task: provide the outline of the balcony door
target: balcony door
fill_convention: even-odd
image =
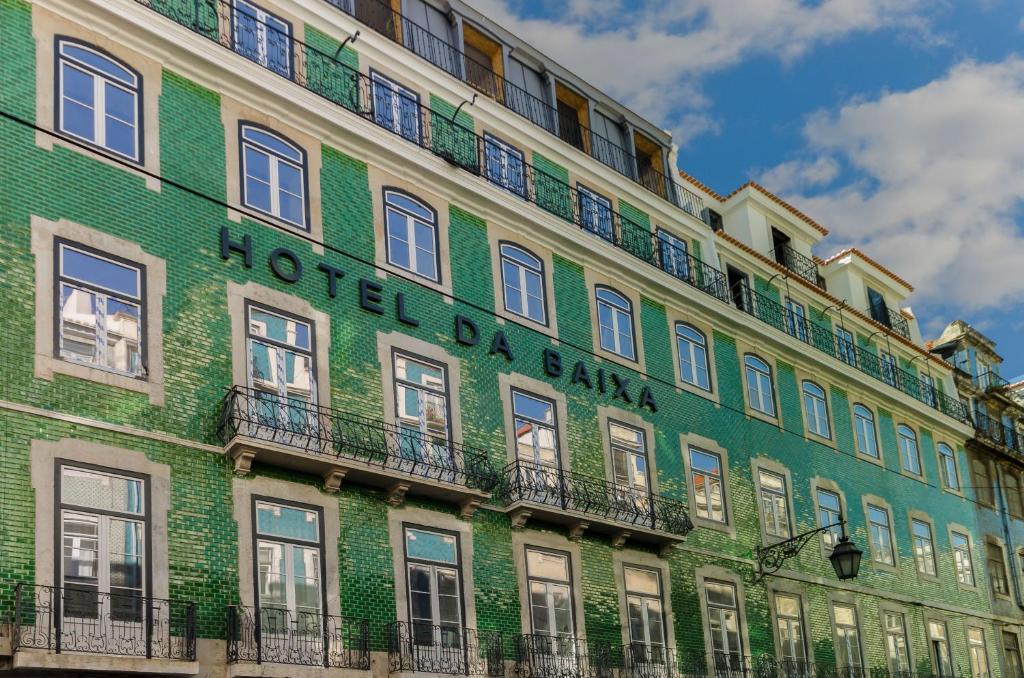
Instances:
[[[313,350],[313,326],[311,322],[282,312],[249,304],[247,308],[247,340],[248,386],[251,394],[246,428],[241,434],[293,444],[311,441],[301,436],[315,436],[317,431],[316,395]]]
[[[262,657],[267,661],[281,660],[295,651],[312,654],[307,658],[323,657],[324,622],[322,576],[323,567],[321,517],[319,510],[304,506],[258,499],[254,503],[255,531],[255,557],[258,617]]]
[[[234,0],[233,9],[233,47],[236,52],[266,68],[287,78],[292,78],[291,47],[291,25],[281,18],[246,0]]]
[[[628,668],[632,674],[643,678],[668,675],[669,657],[666,651],[665,622],[660,572],[651,569],[628,566],[624,566],[623,570],[630,643]]]
[[[136,648],[128,654],[144,653],[147,640],[146,615],[166,613],[147,603],[147,539],[148,535],[146,485],[144,479],[87,468],[61,466],[59,482],[62,554],[57,579],[62,589],[53,592],[51,608],[62,617],[60,646],[71,651],[95,651],[96,647],[130,646]]]
[[[608,425],[613,469],[615,481],[614,497],[616,502],[618,519],[626,522],[648,524],[652,523],[650,477],[645,432],[610,420]]]
[[[405,471],[438,477],[438,471],[444,479],[452,480],[455,472],[453,456],[450,443],[450,423],[447,370],[443,365],[397,352],[393,354],[397,424],[399,431],[398,465]]]
[[[563,500],[563,490],[561,480],[561,463],[554,401],[513,389],[512,398],[518,467],[515,480],[521,487],[521,494],[533,501],[561,506]]]
[[[573,590],[570,572],[570,554],[563,552],[526,547],[526,560],[532,635],[528,637],[524,654],[528,658],[534,675],[561,676],[576,675],[579,651],[575,635],[575,625],[573,611]]]
[[[462,617],[463,613],[461,576],[458,538],[455,534],[422,528],[406,526],[404,531],[409,607],[410,630],[407,637],[415,671],[438,673],[466,673],[467,657]]]

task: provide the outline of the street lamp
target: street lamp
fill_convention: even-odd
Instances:
[[[797,555],[813,537],[837,527],[843,528],[841,536],[828,557],[838,578],[844,580],[855,579],[858,575],[862,552],[848,537],[845,530],[845,520],[840,518],[839,522],[808,531],[784,541],[756,549],[758,571],[755,581],[759,581],[768,575],[777,572],[787,560]]]

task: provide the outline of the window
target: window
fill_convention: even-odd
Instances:
[[[804,342],[808,341],[808,330],[804,306],[787,297],[785,303],[785,308],[787,328],[788,333],[793,336]]]
[[[754,355],[746,355],[744,359],[746,375],[746,383],[749,402],[751,409],[761,412],[772,417],[776,416],[771,373],[768,364],[762,359]]]
[[[1005,566],[1005,561],[1002,547],[996,543],[986,542],[986,562],[988,570],[991,591],[993,595],[1002,596],[1009,596],[1009,590]]]
[[[534,635],[566,638],[565,653],[571,661],[573,652],[572,639],[574,634],[573,593],[570,572],[570,557],[568,553],[542,550],[526,547],[526,561],[528,585],[530,598],[530,611],[531,627]],[[554,655],[562,652],[549,652]]]
[[[1024,674],[1024,665],[1022,662],[1019,640],[1017,634],[1011,631],[1002,630],[1003,650],[1005,660],[1004,671],[1005,678],[1021,678]]]
[[[930,374],[924,373],[919,375],[923,386],[923,394],[925,398],[924,402],[930,406],[935,407],[937,403],[937,392],[934,377]]]
[[[264,633],[281,634],[295,633],[312,636],[310,642],[320,642],[321,617],[323,612],[322,583],[323,560],[322,551],[322,517],[318,509],[255,498],[256,538],[256,571],[258,575],[258,603]]]
[[[691,326],[683,323],[676,323],[675,327],[677,347],[679,355],[681,381],[690,384],[707,391],[711,391],[708,364],[707,341],[705,335]]]
[[[649,516],[650,500],[650,476],[645,434],[642,430],[609,420],[608,426],[613,470],[616,486],[616,498],[624,504],[624,509],[629,515],[629,519],[637,520],[637,516]]]
[[[563,494],[559,474],[561,463],[554,401],[513,389],[511,393],[516,440],[517,458],[520,469],[517,479],[531,488],[534,500],[544,503],[561,504]]]
[[[246,0],[233,0],[233,48],[237,53],[282,76],[290,78],[292,73],[291,56],[291,24],[271,13]]]
[[[895,357],[889,353],[883,350],[879,350],[879,361],[882,380],[892,386],[897,386],[897,366]]]
[[[148,525],[146,511],[148,504],[146,479],[96,469],[60,466],[58,494],[62,551],[58,580],[64,588],[63,617],[69,626],[100,623],[116,625],[118,635],[136,639],[143,634],[142,626],[148,609],[143,600],[148,595],[149,567],[147,556]]]
[[[429,671],[438,658],[437,653],[442,652],[447,660],[461,663],[464,659],[459,651],[462,646],[462,588],[458,538],[455,534],[416,527],[404,526],[405,555],[409,602],[409,615],[412,643],[417,646],[439,648],[434,653],[424,649],[414,652],[418,665],[416,670]]]
[[[694,510],[697,517],[721,523],[727,523],[724,499],[724,489],[721,459],[717,454],[689,448],[691,482],[693,486],[694,496]]]
[[[247,321],[248,385],[253,391],[252,420],[256,426],[269,427],[274,432],[314,433],[317,422],[313,334],[312,322],[279,312],[247,304]]]
[[[858,669],[863,667],[857,612],[853,606],[834,602],[833,607],[836,641],[835,645],[837,666],[841,669]]]
[[[1017,517],[1024,516],[1024,500],[1022,496],[1020,478],[1015,472],[1008,470],[1004,475],[1004,489],[1006,496],[1007,509],[1010,514]]]
[[[139,378],[145,377],[144,346],[145,319],[143,300],[145,293],[145,267],[58,239],[56,243],[57,294],[56,353],[59,358]]]
[[[972,675],[973,678],[988,678],[990,674],[988,656],[983,629],[975,627],[968,627],[967,633]]]
[[[522,151],[486,133],[484,143],[486,176],[489,181],[521,197],[526,197],[526,190],[524,164],[524,157]]]
[[[681,238],[677,237],[665,230],[658,228],[656,230],[660,255],[661,266],[664,271],[682,280],[689,281],[691,277],[687,242]]]
[[[840,524],[842,518],[840,497],[837,493],[819,488],[816,491],[818,507],[818,517],[819,527],[833,526],[823,533],[823,540],[825,545],[830,548],[835,547],[842,535],[842,528]]]
[[[982,503],[990,506],[994,506],[994,490],[989,465],[987,460],[979,457],[973,457],[970,462],[972,482],[977,500]]]
[[[609,288],[598,286],[595,291],[600,337],[600,346],[604,350],[630,360],[636,360],[636,353],[634,344],[632,304],[626,297]]]
[[[307,229],[306,186],[306,155],[304,150],[284,138],[269,131],[246,123],[241,123],[242,187],[242,201],[244,205],[281,219],[302,229]]]
[[[403,463],[424,473],[430,472],[423,466],[446,469],[449,476],[454,475],[454,461],[450,441],[450,416],[447,385],[447,369],[442,365],[396,352],[393,354],[397,423],[401,435],[399,455]]]
[[[632,656],[631,660],[663,665],[666,661],[666,645],[665,618],[660,574],[657,570],[628,566],[623,567],[627,612]]]
[[[583,228],[607,240],[614,242],[615,240],[611,200],[589,189],[578,185],[577,189],[581,224]]]
[[[373,96],[373,117],[376,124],[415,143],[419,143],[421,138],[420,123],[420,99],[417,93],[376,72],[371,69],[370,73]]]
[[[971,587],[975,586],[975,580],[969,539],[966,535],[956,532],[951,532],[951,540],[953,551],[955,569],[958,583],[962,585]]]
[[[142,163],[141,142],[141,77],[134,71],[95,48],[63,39],[57,41],[58,80],[57,87],[57,126],[60,131],[138,163]]]
[[[857,365],[856,347],[853,335],[850,331],[840,327],[835,329],[837,345],[837,356],[844,362],[853,366]]]
[[[413,197],[395,190],[384,189],[387,259],[389,263],[435,282],[439,282],[438,226],[436,211]]]
[[[734,584],[722,581],[706,580],[705,585],[705,592],[709,627],[716,671],[743,670],[744,654],[740,632],[740,620],[736,588]]]
[[[889,513],[887,509],[873,505],[867,504],[867,511],[873,559],[876,563],[892,566],[895,562],[893,544]]]
[[[759,469],[758,474],[760,493],[761,516],[765,534],[785,540],[791,536],[787,493],[785,477],[779,474]]]
[[[912,518],[912,538],[917,571],[923,575],[936,576],[936,567],[934,551],[934,542],[930,523]]]
[[[960,481],[955,456],[953,451],[946,443],[939,443],[937,447],[940,465],[940,473],[943,485],[947,489],[958,491],[960,490]]]
[[[910,660],[905,622],[903,614],[883,610],[883,620],[886,639],[886,647],[889,666],[891,675],[898,676],[908,675],[912,670]]]
[[[932,657],[934,672],[937,676],[948,678],[954,675],[952,668],[951,655],[945,622],[929,621],[928,626],[929,640]]]
[[[821,387],[811,381],[803,381],[802,386],[803,400],[808,430],[812,433],[824,438],[831,438],[830,427],[825,392]]]
[[[778,631],[782,660],[797,670],[802,669],[807,659],[807,652],[803,627],[803,620],[801,600],[797,595],[776,593],[774,597],[776,618],[776,627]]]
[[[887,305],[882,294],[868,286],[867,292],[870,309],[869,310],[872,318],[889,328],[891,322],[889,317]]]
[[[524,317],[541,324],[547,324],[543,262],[540,259],[521,247],[503,242],[499,247],[504,300],[504,308],[511,313]]]
[[[916,434],[910,427],[904,424],[900,424],[897,429],[898,433],[898,442],[900,451],[901,465],[903,470],[909,473],[920,476],[922,473]]]
[[[876,431],[873,413],[865,406],[861,404],[855,404],[853,409],[854,415],[855,435],[858,452],[876,459],[880,458]]]

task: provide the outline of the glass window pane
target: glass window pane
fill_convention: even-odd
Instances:
[[[144,513],[143,482],[139,480],[76,468],[63,467],[61,483],[61,501],[66,504],[72,504],[78,506],[140,515]]]
[[[257,530],[260,534],[277,536],[313,542],[319,542],[319,520],[317,512],[296,507],[260,502],[256,502],[256,514]]]
[[[140,297],[140,274],[139,269],[79,250],[66,245],[61,245],[61,271],[62,275],[135,298]]]
[[[626,592],[635,593],[653,596],[660,596],[660,576],[656,571],[644,569],[625,567],[624,571]]]
[[[566,555],[528,549],[526,553],[527,557],[527,566],[528,576],[565,582],[569,582],[568,559]]]
[[[416,529],[406,528],[406,549],[407,557],[438,562],[454,564],[458,562],[455,536]]]

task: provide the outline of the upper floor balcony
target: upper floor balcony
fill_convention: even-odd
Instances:
[[[986,391],[1001,391],[1010,385],[1007,379],[990,370],[986,371],[974,378],[974,383],[980,388]]]
[[[1013,426],[976,411],[974,417],[974,425],[977,436],[995,445],[1004,447],[1010,451],[1019,454],[1024,454],[1024,442]]]
[[[812,259],[800,253],[788,244],[778,243],[774,248],[771,255],[776,262],[795,274],[814,285],[819,287],[819,273],[817,263]]]
[[[369,624],[367,620],[324,614],[317,611],[293,611],[281,608],[229,606],[227,610],[227,660],[229,664],[279,664],[340,669],[368,670],[370,666],[369,637]]]
[[[577,537],[588,531],[611,535],[614,544],[621,545],[629,539],[667,549],[683,541],[693,525],[682,503],[637,487],[608,482],[600,478],[532,462],[516,460],[505,467],[502,473],[501,494],[514,525],[522,526],[530,518],[569,527],[571,537]]]
[[[239,473],[248,473],[252,463],[256,461],[323,476],[327,490],[337,491],[343,479],[385,489],[390,502],[398,505],[407,493],[458,503],[466,516],[470,515],[498,483],[499,477],[489,461],[486,451],[413,429],[315,404],[298,398],[289,398],[236,385],[224,398],[218,434]]]
[[[493,631],[480,631],[455,625],[396,621],[386,627],[389,673],[420,673],[500,678],[505,675],[505,653],[501,634]]]
[[[906,318],[901,312],[894,310],[886,305],[884,301],[879,300],[871,304],[868,310],[868,313],[872,319],[895,332],[906,339],[910,340],[911,336],[909,324]]]
[[[96,669],[96,657],[106,658],[104,665],[106,671],[142,671],[168,675],[189,675],[197,673],[196,658],[196,605],[190,602],[99,591],[95,587],[79,586],[56,587],[18,583],[15,588],[15,608],[12,621],[11,647],[13,654],[13,669],[50,668],[72,671]],[[51,655],[61,655],[60,661],[54,661]]]

